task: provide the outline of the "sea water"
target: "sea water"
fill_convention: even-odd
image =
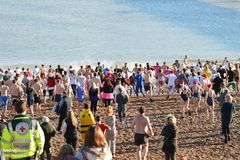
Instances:
[[[39,1],[33,0],[0,0],[0,66],[47,64],[57,65],[58,64],[68,65],[95,64],[98,60],[106,64],[110,64],[128,62],[161,62],[167,60],[183,59],[186,53],[191,59],[216,59],[221,60],[226,56],[230,59],[238,59],[240,56],[240,12],[239,8],[224,7],[224,5],[217,5],[203,1],[193,0],[43,0]]]

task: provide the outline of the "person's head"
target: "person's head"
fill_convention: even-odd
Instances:
[[[27,113],[26,112],[27,108],[26,106],[26,102],[22,100],[16,100],[16,102],[14,104],[14,110],[19,114]]]
[[[113,113],[113,108],[110,106],[108,106],[106,110],[106,114],[109,116],[111,116]]]
[[[140,114],[144,114],[145,110],[144,107],[140,107],[138,110]]]
[[[1,81],[1,85],[5,85],[7,83],[5,81]]]
[[[101,117],[100,116],[96,116],[96,118],[95,119],[98,124],[101,123]]]
[[[69,159],[66,157],[70,156],[74,156],[75,154],[74,147],[73,149],[72,145],[68,144],[63,145],[60,149],[60,151],[58,155],[58,159],[63,160]]]
[[[105,137],[101,129],[98,125],[92,125],[94,126],[90,126],[86,132],[85,137],[85,139],[84,146],[89,148],[94,147],[105,147],[106,145],[105,141]]]
[[[170,114],[169,114],[166,119],[166,123],[172,125],[176,125],[176,119],[174,115]]]
[[[86,102],[84,105],[84,109],[89,109],[89,106]]]
[[[232,103],[233,99],[231,95],[229,94],[228,93],[225,97],[225,102],[228,103]]]

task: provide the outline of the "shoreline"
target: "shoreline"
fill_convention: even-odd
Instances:
[[[159,61],[151,62],[153,61],[139,62],[135,61],[135,62],[129,61],[115,62],[105,63],[104,64],[105,60],[103,61],[96,61],[95,63],[85,64],[59,64],[62,67],[66,69],[67,68],[71,65],[74,67],[72,68],[78,68],[81,66],[83,66],[90,65],[94,67],[98,64],[96,63],[99,62],[107,68],[114,67],[117,65],[119,66],[117,67],[122,67],[125,62],[129,63],[128,64],[128,67],[131,68],[133,67],[135,63],[142,64],[144,67],[146,63],[149,62],[151,66],[153,66],[158,62],[160,66],[164,63],[162,62],[166,62],[167,65],[170,66],[176,61],[174,60]],[[44,64],[45,67],[47,67],[50,65],[54,68],[56,68],[58,64],[52,64],[43,63],[39,64],[24,64],[6,65],[0,65],[0,69],[7,70],[8,68],[12,69],[16,69],[16,67],[20,68],[27,68],[32,69],[33,67],[37,65],[39,67],[42,65],[40,64]],[[218,63],[223,63],[221,62],[225,59],[224,58],[223,56],[221,60],[213,59],[200,59],[200,60],[203,64],[207,61],[218,61]],[[198,60],[196,59],[188,59],[188,63],[191,67],[192,66],[197,63]],[[228,59],[229,62],[233,64],[238,63],[240,63],[240,57],[239,59],[232,60],[234,59]],[[183,59],[179,60],[178,60],[181,65],[183,61]]]

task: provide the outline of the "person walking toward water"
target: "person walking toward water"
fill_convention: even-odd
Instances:
[[[8,101],[9,92],[9,88],[10,87],[6,86],[5,81],[3,81],[1,82],[0,91],[0,96],[1,94],[0,99],[0,107],[2,107],[2,119],[5,118],[6,114]]]
[[[206,108],[205,106],[206,111],[205,109],[206,114],[206,118],[209,119],[209,109],[212,115],[212,119],[213,123],[215,121],[214,118],[214,112],[215,104],[214,99],[216,96],[216,95],[213,89],[212,90],[212,85],[209,83],[207,87],[208,87],[208,91],[206,93],[206,101],[205,99],[206,105],[205,104]]]
[[[145,160],[147,159],[148,147],[148,142],[149,134],[148,136],[149,129],[152,136],[154,135],[149,118],[144,115],[145,110],[144,109],[143,107],[140,107],[138,111],[139,111],[139,114],[135,117],[134,118],[132,125],[132,129],[133,129],[135,134],[134,141],[134,142],[137,147],[137,154],[138,160],[142,160],[142,156],[143,156],[143,160]]]
[[[178,147],[177,146],[177,136],[178,130],[176,124],[176,120],[175,116],[174,116],[170,114],[170,115],[167,116],[166,120],[166,124],[163,129],[161,133],[162,136],[164,136],[164,144],[162,150],[165,154],[165,160],[176,160],[176,152]]]
[[[179,92],[180,92],[181,100],[182,118],[183,117],[184,118],[186,110],[187,110],[189,115],[191,115],[191,112],[189,108],[189,103],[190,99],[189,101],[189,95],[187,94],[191,94],[191,92],[190,88],[186,85],[184,84],[184,80],[181,80],[180,83],[180,87],[181,85]]]

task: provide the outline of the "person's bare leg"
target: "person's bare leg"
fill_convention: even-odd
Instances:
[[[215,116],[214,107],[215,109],[214,105],[212,106],[211,107],[212,118],[213,124],[215,121]]]
[[[147,142],[146,144],[143,145],[143,160],[147,160],[148,146]]]
[[[206,103],[205,108],[206,118],[208,121],[209,117],[209,107]]]
[[[137,147],[137,158],[138,160],[142,160],[141,155],[142,149],[142,145],[141,145]]]
[[[34,112],[32,104],[30,107],[30,111],[33,117],[34,117]]]
[[[181,101],[181,105],[182,115],[183,118],[185,115],[185,105],[183,101]]]

